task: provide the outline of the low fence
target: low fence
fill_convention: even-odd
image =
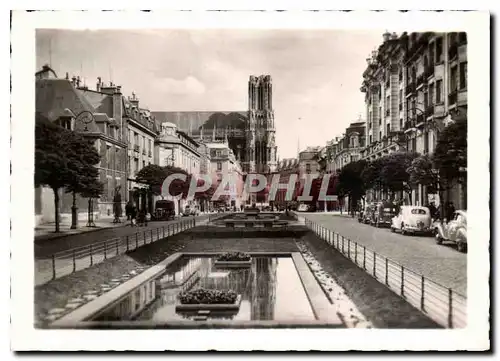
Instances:
[[[196,226],[196,220],[192,217],[191,219],[181,220],[161,227],[138,231],[134,233],[100,242],[55,253],[49,259],[51,272],[44,272],[40,270],[43,275],[36,283],[40,284],[89,267],[119,255],[181,232]]]
[[[467,302],[466,297],[423,276],[406,268],[398,263],[378,254],[373,251],[306,218],[304,224],[322,239],[373,277],[427,315],[437,323],[448,328],[461,328],[466,326],[467,320]]]

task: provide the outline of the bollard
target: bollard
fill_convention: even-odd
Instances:
[[[363,246],[363,269],[366,270],[366,246]]]
[[[357,253],[358,246],[356,242],[355,243],[355,264],[358,265],[357,257],[358,251]]]
[[[129,237],[127,234],[126,239],[126,252],[129,252]]]
[[[425,279],[423,275],[421,277],[421,296],[420,309],[423,310],[424,310],[424,303],[425,299],[424,292],[424,284]]]
[[[350,260],[350,243],[351,243],[350,239],[348,239],[348,257]]]
[[[56,255],[52,254],[52,279],[55,279],[56,277],[56,271],[55,260],[55,256]]]
[[[448,326],[449,328],[453,328],[453,316],[452,318],[453,310],[452,302],[453,300],[452,294],[452,290],[450,287],[448,290],[448,309],[449,307],[448,314]]]
[[[135,249],[139,248],[138,247],[138,232],[136,232],[135,235],[136,241],[136,245]]]
[[[76,254],[74,249],[72,253],[73,263],[73,273],[76,272]]]
[[[373,252],[373,275],[375,279],[377,279],[376,274],[376,252]]]
[[[345,241],[344,236],[340,236],[342,237],[342,254],[345,254],[344,243],[344,239]]]

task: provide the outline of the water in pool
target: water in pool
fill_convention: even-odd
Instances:
[[[209,319],[220,319],[244,321],[249,320],[300,321],[315,320],[314,315],[293,261],[291,257],[263,257],[253,258],[251,267],[239,269],[225,269],[214,266],[215,258],[206,257],[198,258],[183,257],[167,268],[166,272],[156,280],[156,299],[134,319],[139,320],[151,320],[157,322],[175,320],[192,319],[197,313],[176,312],[175,307],[178,302],[178,293],[202,287],[223,290],[232,289],[242,296],[242,301],[238,311],[213,311],[208,315]]]

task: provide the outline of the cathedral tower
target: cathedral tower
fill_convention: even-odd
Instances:
[[[253,172],[266,173],[274,171],[276,167],[276,153],[275,136],[274,113],[272,106],[272,80],[270,75],[262,75],[258,77],[251,75],[249,81],[248,93],[249,95],[249,101],[248,122],[245,135],[247,148],[246,161],[245,167],[247,172]]]

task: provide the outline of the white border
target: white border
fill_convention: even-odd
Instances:
[[[445,12],[441,13],[425,12],[315,12],[292,11],[288,12],[165,12],[143,13],[129,11],[104,13],[95,12],[50,12],[14,13],[12,28],[12,167],[11,192],[15,205],[12,209],[12,286],[11,347],[16,350],[206,350],[210,349],[225,350],[353,350],[483,350],[488,348],[488,320],[489,294],[488,290],[489,262],[488,246],[489,238],[489,168],[489,13]],[[33,129],[35,53],[34,28],[125,28],[237,28],[366,29],[399,31],[426,30],[441,31],[460,30],[468,32],[469,83],[468,87],[469,129],[469,216],[468,225],[470,238],[475,241],[468,254],[468,279],[469,327],[463,330],[271,330],[227,330],[193,331],[180,330],[134,331],[42,331],[33,329],[33,217],[26,215],[33,214],[33,135],[28,129]]]

